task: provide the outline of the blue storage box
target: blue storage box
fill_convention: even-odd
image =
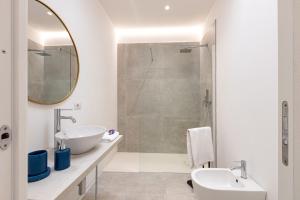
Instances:
[[[65,148],[67,149],[57,150],[55,152],[55,170],[59,171],[62,170],[66,169],[70,167],[71,159],[71,152],[70,148]]]

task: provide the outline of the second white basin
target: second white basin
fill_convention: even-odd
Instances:
[[[71,153],[74,154],[79,154],[84,153],[90,150],[98,144],[99,144],[102,139],[102,137],[106,131],[106,129],[102,127],[96,126],[78,126],[69,129],[65,129],[55,135],[56,140],[58,141],[63,140],[66,146],[67,147],[71,149]]]
[[[235,175],[230,169],[218,168],[212,169],[198,169],[193,171],[191,175],[194,187],[194,191],[196,195],[197,199],[202,200],[265,200],[266,196],[266,192],[250,178],[246,179],[243,179]]]

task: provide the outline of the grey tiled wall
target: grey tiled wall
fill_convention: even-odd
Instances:
[[[44,57],[40,56],[41,55],[36,54],[36,52],[29,51],[28,54],[28,86],[29,90],[28,91],[28,95],[31,97],[35,97],[35,99],[42,99],[43,95],[44,87]],[[44,48],[43,46],[38,44],[31,40],[28,40],[28,48],[34,50],[43,50]]]
[[[203,120],[207,116],[207,112],[203,106],[203,92],[206,88],[201,89],[201,84],[208,88],[211,83],[211,72],[206,71],[208,78],[200,80],[200,48],[194,48],[191,53],[180,53],[179,51],[182,45],[198,45],[198,43],[169,43],[165,44],[119,44],[118,49],[118,129],[126,137],[120,147],[120,151],[133,152],[162,153],[186,153],[186,129],[200,126],[201,125],[210,125],[210,120]],[[208,62],[202,66],[210,67]]]
[[[45,49],[52,54],[49,56],[45,57],[45,86],[44,100],[50,102],[56,101],[59,99],[63,99],[70,91],[75,85],[75,83],[77,76],[78,64],[75,50],[73,46],[46,46]]]

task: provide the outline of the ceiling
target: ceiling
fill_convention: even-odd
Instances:
[[[133,28],[156,27],[193,26],[203,24],[207,16],[215,1],[216,0],[99,0],[102,4],[107,13],[111,19],[114,25],[118,28]],[[171,9],[167,11],[163,8],[167,5],[170,5]]]
[[[66,31],[64,27],[57,17],[54,14],[51,16],[46,13],[50,10],[49,9],[41,4],[34,0],[29,0],[28,15],[29,15],[28,22],[31,27],[39,31],[44,32],[61,32]]]

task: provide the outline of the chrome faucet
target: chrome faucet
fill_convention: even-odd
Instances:
[[[57,144],[58,145],[55,139],[55,134],[61,131],[61,120],[64,119],[68,119],[72,121],[74,123],[76,123],[76,119],[74,117],[70,116],[63,116],[61,115],[61,111],[68,110],[73,110],[71,109],[55,109],[54,112],[54,148],[57,148]]]
[[[246,161],[244,160],[240,160],[242,161],[237,161],[241,163],[241,164],[242,165],[231,168],[231,170],[234,170],[241,169],[241,178],[245,179],[249,178],[247,176],[247,168]]]

